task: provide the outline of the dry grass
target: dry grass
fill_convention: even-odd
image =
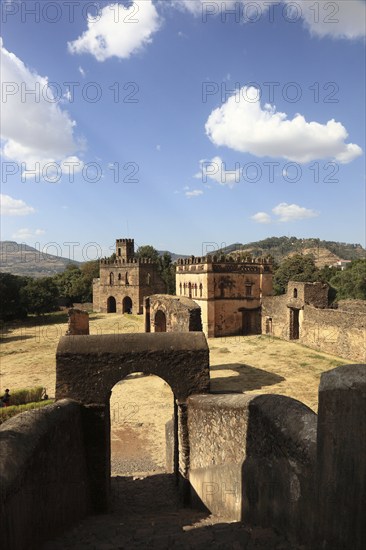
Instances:
[[[298,399],[316,411],[318,400],[318,386],[321,373],[350,361],[315,351],[295,343],[287,342],[265,336],[249,336],[209,339],[211,374],[212,390],[245,392],[254,394],[263,393],[283,394]],[[144,449],[144,457],[164,469],[165,457],[165,424],[173,415],[173,395],[168,385],[158,377],[134,375],[117,384],[113,389],[111,400],[112,452],[121,459],[127,459],[132,452],[131,441],[135,441],[134,450]],[[49,396],[54,396],[55,378],[55,357],[58,340],[67,331],[67,318],[65,314],[57,313],[39,321],[33,317],[25,322],[4,326],[1,336],[0,392],[7,387],[13,391],[20,388],[27,388],[40,385],[46,388]],[[144,332],[143,320],[141,316],[111,314],[90,314],[90,334],[102,334],[136,332]],[[124,440],[127,433],[129,441]]]
[[[241,391],[251,393],[280,393],[300,400],[317,411],[317,392],[321,373],[337,366],[351,361],[319,352],[292,342],[287,342],[265,336],[248,336],[209,339],[212,389],[219,390]],[[7,324],[2,328],[1,340],[0,393],[6,386],[13,390],[41,385],[46,388],[49,395],[54,396],[55,376],[55,356],[58,340],[67,331],[67,316],[63,313],[58,313],[39,320],[34,317],[22,323]],[[143,332],[143,316],[108,314],[90,314],[90,334],[103,334],[133,332]]]

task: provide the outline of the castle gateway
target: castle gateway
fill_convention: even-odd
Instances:
[[[192,258],[178,260],[176,268],[176,296],[185,296],[195,301],[201,308],[203,329],[208,337],[255,334],[261,334],[261,311],[262,297],[272,295],[272,263],[268,260],[263,258],[242,260],[224,256],[218,257],[209,255],[202,258]]]
[[[134,239],[116,239],[116,246],[115,259],[102,259],[100,263],[100,278],[93,281],[93,310],[102,313],[124,313],[143,314],[143,298],[152,294],[166,292],[166,286],[159,273],[158,264],[149,259],[136,258],[134,250]]]

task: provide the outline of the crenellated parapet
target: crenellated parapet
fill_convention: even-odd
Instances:
[[[127,259],[123,258],[117,258],[113,260],[106,258],[100,260],[101,267],[102,266],[112,266],[117,267],[124,266],[124,267],[128,266],[132,266],[134,267],[138,265],[155,264],[157,263],[152,260],[153,259],[147,258],[131,258]]]
[[[257,258],[247,257],[244,258],[222,255],[206,255],[208,256],[198,257],[192,256],[188,258],[177,259],[177,265],[180,266],[184,265],[207,264],[219,263],[242,264],[272,265],[272,260],[269,258],[261,257]]]

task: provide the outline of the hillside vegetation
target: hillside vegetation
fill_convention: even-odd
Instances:
[[[320,268],[331,265],[340,260],[354,260],[366,258],[366,250],[359,244],[353,244],[321,240],[316,238],[306,239],[301,239],[294,237],[272,237],[262,240],[245,244],[237,243],[228,246],[219,251],[228,254],[250,255],[253,257],[272,256],[277,264],[289,256],[296,254],[305,254],[313,256],[316,266]]]

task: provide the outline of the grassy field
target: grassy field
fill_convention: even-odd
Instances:
[[[298,399],[317,412],[318,388],[321,373],[340,365],[353,362],[348,360],[318,352],[295,343],[283,341],[265,336],[246,336],[209,339],[211,374],[211,386],[213,390],[242,392],[254,394],[265,393],[283,394]],[[126,473],[120,469],[120,464],[129,464],[132,471],[139,473],[164,470],[165,462],[165,424],[173,415],[173,395],[169,386],[160,378],[153,376],[143,376],[136,374],[125,379],[113,387],[111,402],[112,472],[117,473]],[[41,319],[33,317],[22,323],[7,324],[2,330],[1,337],[0,390],[2,394],[7,387],[12,391],[41,385],[46,388],[50,398],[54,396],[55,380],[55,357],[58,340],[67,331],[67,314],[57,313]],[[104,334],[134,332],[143,332],[144,328],[142,316],[90,313],[90,334]]]
[[[246,336],[209,339],[212,389],[217,390],[243,391],[249,393],[279,393],[299,399],[313,409],[317,410],[317,391],[321,373],[340,365],[351,361],[312,350],[296,343],[283,341],[265,336]],[[1,342],[0,391],[8,387],[14,390],[38,385],[42,385],[50,396],[54,396],[55,378],[55,356],[58,340],[67,331],[67,315],[61,312],[39,319],[32,317],[21,323],[6,324],[2,329]],[[90,315],[90,334],[103,334],[133,332],[143,332],[143,316],[94,313]]]

